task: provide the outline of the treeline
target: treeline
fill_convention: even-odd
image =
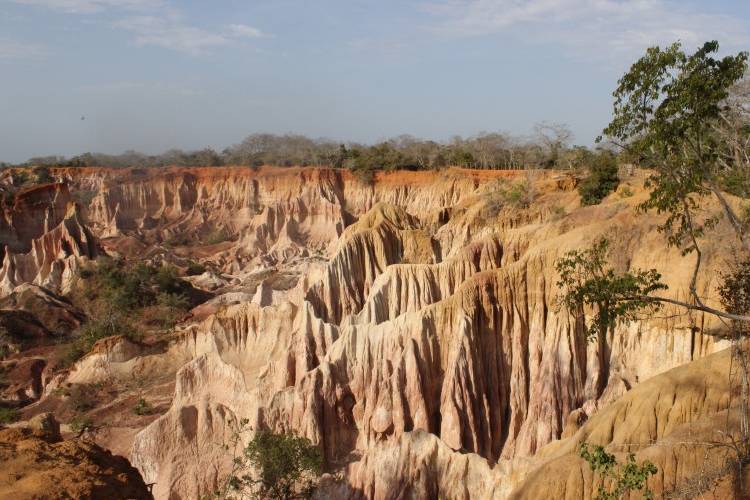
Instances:
[[[502,133],[484,133],[467,138],[457,136],[446,142],[419,139],[409,135],[403,135],[371,145],[355,143],[342,143],[325,139],[313,139],[300,135],[254,134],[221,152],[209,148],[193,151],[171,150],[159,155],[147,155],[133,151],[117,155],[86,153],[69,158],[54,156],[33,158],[17,166],[55,166],[78,167],[94,166],[120,168],[137,167],[188,166],[213,166],[232,165],[256,167],[263,165],[290,166],[330,166],[364,172],[401,169],[416,170],[436,169],[449,166],[483,169],[564,168],[574,167],[585,148],[570,146],[572,135],[566,125],[542,123],[536,126],[532,136],[524,138]]]

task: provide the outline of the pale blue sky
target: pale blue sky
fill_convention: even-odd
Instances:
[[[0,0],[0,161],[20,161],[36,155],[59,154],[70,155],[87,151],[118,153],[130,148],[153,154],[172,147],[191,149],[210,146],[221,149],[254,132],[293,132],[319,137],[369,142],[404,133],[441,140],[455,134],[470,135],[483,131],[505,131],[523,136],[540,120],[569,123],[579,144],[590,144],[608,120],[611,108],[610,95],[620,74],[648,45],[680,39],[691,48],[707,39],[718,38],[726,52],[750,48],[750,1],[594,0],[245,0]]]

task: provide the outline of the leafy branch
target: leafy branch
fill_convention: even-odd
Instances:
[[[647,460],[640,464],[636,463],[634,453],[628,453],[625,464],[618,463],[615,456],[606,452],[603,446],[596,445],[590,446],[585,442],[581,442],[579,449],[579,454],[589,465],[592,471],[611,481],[611,488],[607,488],[604,483],[600,485],[597,492],[596,500],[619,500],[632,491],[643,491],[643,499],[653,499],[653,492],[647,487],[647,481],[649,477],[656,474],[658,470],[654,464]]]

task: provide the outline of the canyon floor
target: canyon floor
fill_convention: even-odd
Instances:
[[[568,251],[585,248],[602,236],[610,240],[612,266],[619,270],[656,268],[669,286],[666,296],[687,297],[694,258],[667,246],[658,228],[663,216],[635,210],[647,196],[644,171],[632,171],[600,205],[582,207],[573,172],[465,170],[380,172],[368,183],[341,169],[248,167],[139,169],[49,169],[56,182],[15,190],[10,175],[0,178],[0,187],[15,196],[0,222],[4,253],[0,275],[0,320],[12,352],[1,362],[3,404],[16,410],[18,420],[0,432],[0,444],[37,439],[21,430],[25,422],[51,412],[61,424],[62,444],[33,444],[37,447],[79,447],[70,453],[106,454],[107,463],[82,482],[117,477],[139,491],[148,484],[156,499],[195,499],[212,492],[228,472],[232,458],[224,448],[245,418],[252,432],[263,429],[305,436],[321,449],[326,466],[318,498],[417,499],[594,498],[601,481],[577,454],[580,442],[602,445],[622,459],[629,452],[658,466],[648,485],[659,498],[731,498],[734,490],[725,438],[740,418],[728,342],[721,340],[722,324],[711,317],[670,308],[618,327],[615,333],[587,342],[583,315],[574,316],[560,306],[555,262]],[[169,329],[150,325],[138,339],[123,335],[100,339],[86,355],[64,367],[59,347],[73,341],[73,332],[92,318],[76,301],[76,283],[91,265],[112,258],[175,268],[190,288],[190,308]],[[729,257],[729,229],[722,220],[702,245],[704,270],[696,286],[709,305],[716,302],[715,278]],[[24,499],[21,466],[18,479],[0,478],[0,496],[15,490]],[[63,463],[62,452],[46,452],[46,461]],[[57,478],[34,479],[54,492]],[[705,202],[704,214],[719,213],[719,207]]]

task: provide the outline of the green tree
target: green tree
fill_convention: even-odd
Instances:
[[[642,210],[655,210],[668,216],[662,228],[669,236],[669,243],[678,246],[686,253],[696,252],[699,268],[701,255],[697,239],[715,223],[715,219],[701,220],[696,211],[702,198],[712,193],[718,200],[745,250],[750,252],[750,244],[740,221],[723,192],[728,178],[741,177],[750,169],[747,154],[737,149],[739,143],[747,147],[746,141],[734,141],[729,137],[748,136],[748,125],[735,117],[748,102],[732,103],[732,93],[747,71],[748,52],[744,52],[718,59],[711,56],[720,49],[717,41],[706,43],[692,55],[684,54],[678,42],[663,50],[654,46],[621,78],[615,92],[614,117],[604,133],[654,171],[646,186],[651,188],[649,199],[640,206]],[[691,291],[700,304],[693,285]]]
[[[613,331],[615,326],[623,322],[635,320],[641,313],[658,309],[661,304],[650,297],[654,291],[668,289],[661,281],[661,275],[655,270],[637,270],[630,272],[618,273],[606,263],[609,244],[608,239],[602,238],[591,247],[582,251],[578,250],[570,252],[556,262],[556,268],[560,276],[558,286],[562,291],[560,298],[562,304],[570,311],[580,312],[582,306],[595,306],[596,313],[591,325],[586,329],[587,338],[591,340]]]
[[[720,48],[716,41],[705,44],[692,55],[684,54],[678,42],[663,50],[658,47],[650,48],[619,81],[616,91],[613,120],[603,133],[653,170],[645,185],[650,189],[649,198],[638,207],[643,211],[652,210],[667,214],[666,222],[659,228],[668,236],[668,245],[679,247],[684,254],[695,253],[696,259],[690,284],[691,303],[650,295],[663,287],[642,290],[650,294],[623,295],[613,288],[609,304],[627,304],[630,311],[653,306],[653,302],[668,303],[713,314],[731,320],[750,321],[750,316],[723,311],[704,304],[696,289],[702,255],[698,239],[717,223],[715,217],[702,218],[698,212],[701,199],[712,193],[718,200],[744,251],[750,254],[750,246],[743,223],[727,200],[723,190],[727,175],[749,171],[748,141],[731,139],[739,135],[750,138],[750,122],[737,118],[747,107],[748,99],[732,99],[734,90],[745,74],[748,56],[746,52],[718,59],[711,56]],[[567,284],[564,301],[569,305],[601,302],[577,286],[591,284],[585,280]],[[580,259],[574,263],[572,273],[587,272]],[[628,282],[634,277],[631,273],[621,276]]]
[[[588,169],[588,176],[579,184],[578,189],[581,196],[581,201],[583,205],[593,205],[598,204],[610,193],[616,190],[619,184],[617,156],[610,151],[602,150],[594,153],[587,151],[583,152],[580,161]]]
[[[666,288],[655,270],[616,273],[606,265],[606,244],[596,243],[589,249],[569,253],[557,262],[562,292],[560,301],[574,314],[582,318],[585,305],[598,309],[588,333],[600,333],[618,322],[634,319],[636,314],[652,310],[665,303],[714,315],[725,320],[733,337],[732,352],[740,367],[741,379],[739,412],[741,422],[739,432],[728,428],[725,433],[728,442],[719,444],[735,450],[738,467],[734,467],[738,491],[742,491],[741,466],[750,458],[750,349],[747,326],[750,321],[750,263],[750,247],[745,224],[728,199],[726,191],[745,197],[750,190],[750,93],[743,77],[747,70],[748,53],[744,52],[720,58],[713,57],[720,45],[714,41],[706,43],[693,54],[686,54],[677,43],[665,49],[651,47],[619,81],[615,92],[614,117],[603,133],[631,157],[652,170],[645,186],[650,189],[649,198],[638,207],[642,211],[654,210],[667,216],[660,229],[667,237],[667,245],[679,248],[684,255],[694,254],[696,258],[689,287],[690,297],[686,302],[654,294]],[[716,198],[737,239],[725,243],[738,246],[736,262],[732,270],[720,276],[721,309],[706,305],[696,291],[702,263],[701,240],[717,224],[718,216],[704,216],[699,207],[708,195]],[[600,453],[596,453],[607,464],[610,460]]]
[[[215,497],[224,499],[233,498],[282,499],[310,498],[317,487],[317,482],[322,471],[323,459],[320,450],[305,438],[283,433],[278,434],[267,431],[259,431],[239,456],[235,453],[232,470],[224,482],[223,486],[216,492]],[[232,445],[236,449],[249,420],[243,419],[240,423],[240,427],[233,437]]]

